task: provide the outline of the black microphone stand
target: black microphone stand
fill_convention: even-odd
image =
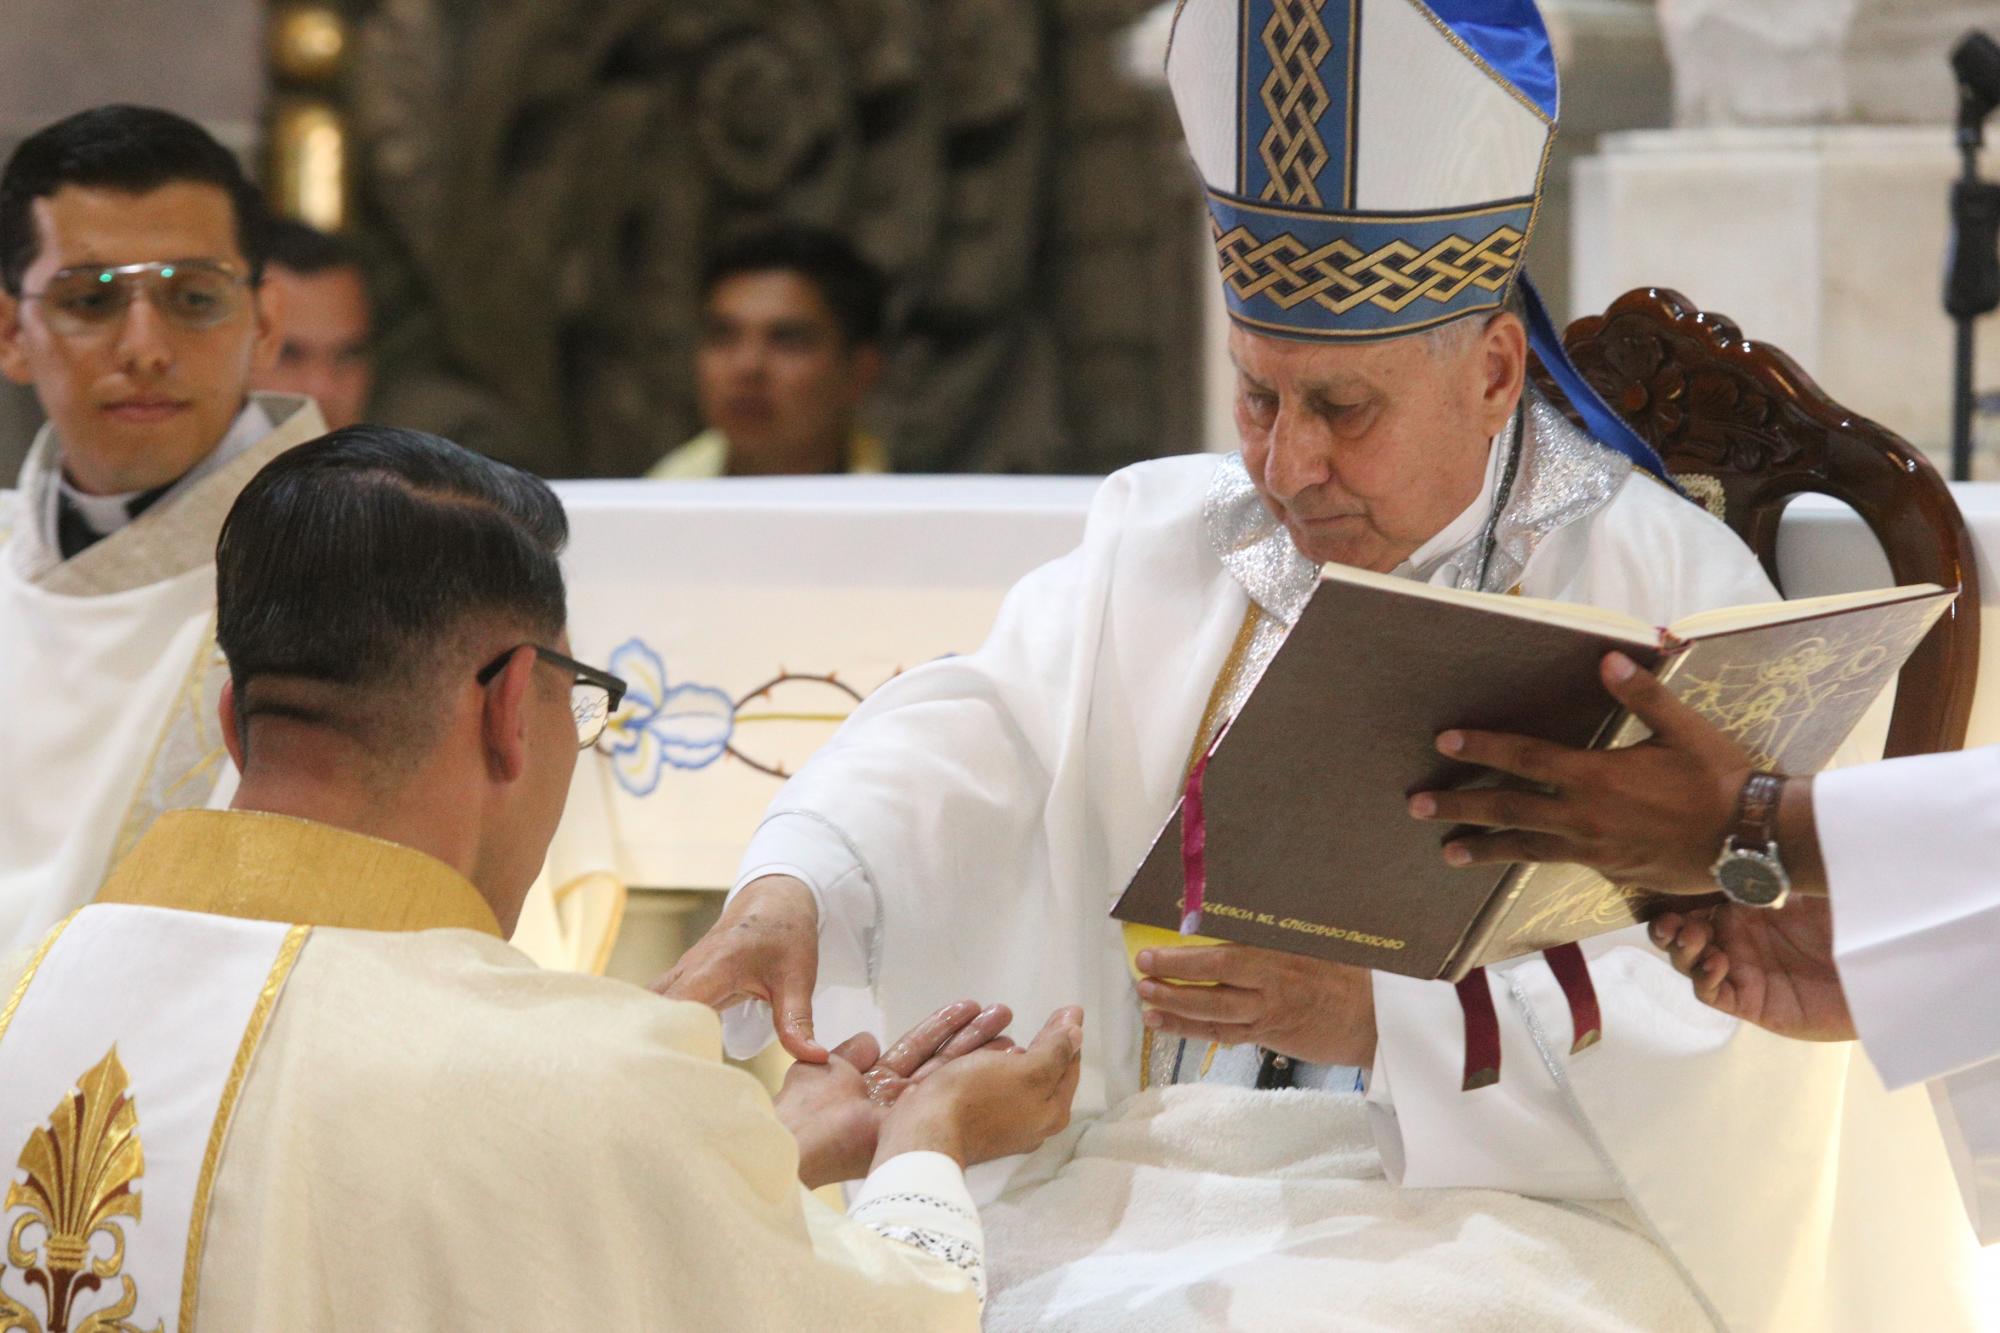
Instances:
[[[1953,480],[1970,480],[1975,389],[1975,321],[2000,308],[2000,186],[1980,179],[1978,159],[1984,136],[1984,121],[2000,102],[2000,46],[1978,31],[1969,33],[1954,50],[1952,61],[1959,82],[1960,106],[1957,140],[1962,160],[1962,173],[1952,192],[1953,233],[1944,293],[1946,311],[1956,322],[1952,472]]]

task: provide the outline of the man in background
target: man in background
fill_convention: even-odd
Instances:
[[[275,363],[255,377],[252,386],[261,390],[306,396],[315,400],[330,430],[354,424],[366,417],[374,380],[372,303],[361,258],[349,242],[295,220],[281,219],[271,222],[267,236],[267,282],[280,293],[285,316]]]
[[[110,105],[70,116],[23,141],[0,177],[0,373],[34,388],[48,422],[30,449],[15,489],[0,492],[0,698],[0,771],[8,774],[8,798],[0,803],[0,951],[32,941],[82,903],[161,812],[226,799],[230,773],[213,717],[223,675],[213,644],[213,561],[217,530],[240,489],[273,456],[324,431],[317,407],[302,398],[250,393],[251,377],[277,353],[280,296],[263,278],[265,220],[261,200],[230,152],[194,123],[162,110]]]
[[[661,459],[647,474],[655,479],[887,471],[889,461],[880,442],[860,428],[859,415],[881,373],[886,281],[880,271],[838,233],[787,226],[746,236],[719,249],[703,272],[700,340],[696,358],[696,396],[707,429]]]

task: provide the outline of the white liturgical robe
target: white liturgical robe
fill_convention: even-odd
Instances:
[[[799,1186],[796,1148],[754,1077],[723,1064],[715,1014],[619,983],[540,970],[503,942],[483,897],[453,870],[417,851],[303,820],[225,810],[165,814],[89,905],[51,931],[33,958],[0,970],[0,1150],[12,1167],[0,1228],[16,1242],[0,1255],[0,1328],[314,1329],[937,1330],[977,1329],[982,1266],[980,1228],[958,1164],[935,1153],[903,1153],[871,1174],[842,1218]]]
[[[1831,892],[1838,969],[1862,1043],[1887,1084],[1896,1088],[1928,1080],[1968,1212],[1982,1244],[2000,1243],[2000,747],[1912,758],[1825,774],[1814,783],[1814,814]]]
[[[1253,602],[1262,613],[1256,650],[1267,663],[1316,575],[1261,506],[1239,459],[1187,456],[1130,468],[1109,478],[1093,503],[1081,548],[1025,577],[978,653],[923,665],[882,687],[790,782],[748,848],[738,882],[791,872],[813,887],[821,908],[821,998],[871,991],[889,1031],[964,993],[1027,1013],[1081,1003],[1089,1017],[1077,1112],[1085,1151],[1150,1131],[1120,1130],[1141,1087],[1142,1016],[1118,924],[1107,912],[1172,808],[1198,723]],[[1378,1047],[1364,1102],[1375,1179],[1388,1186],[1446,1188],[1459,1211],[1431,1227],[1471,1235],[1494,1222],[1486,1201],[1504,1193],[1583,1205],[1639,1235],[1708,1319],[1733,1330],[1968,1326],[1968,1250],[1949,1171],[1925,1098],[1885,1094],[1866,1064],[1845,1047],[1784,1043],[1695,1001],[1641,929],[1585,945],[1605,1019],[1603,1041],[1573,1057],[1570,1014],[1560,984],[1539,957],[1492,970],[1504,1071],[1498,1085],[1463,1092],[1463,1019],[1453,986],[1376,974]],[[1719,522],[1571,427],[1544,402],[1526,410],[1520,453],[1498,439],[1481,500],[1399,573],[1465,587],[1577,601],[1663,625],[1698,610],[1776,599],[1752,554]],[[1141,1268],[1106,1201],[1127,1198],[1121,1187],[1084,1191],[1099,1249],[1056,1259],[1059,1271],[1022,1272],[996,1229],[995,1327],[1032,1326],[1058,1305],[1022,1307],[1008,1286],[1055,1293],[1130,1280]],[[1182,1190],[1162,1213],[1184,1229],[1159,1248],[1148,1302],[1107,1296],[1110,1328],[1184,1283],[1189,1319],[1252,1307],[1212,1295],[1235,1280],[1215,1256],[1241,1244],[1186,1230],[1219,1215]],[[1260,1243],[1298,1264],[1402,1205],[1372,1203],[1314,1233],[1307,1196],[1288,1190],[1256,1206],[1257,1216],[1290,1219]],[[1033,1213],[1034,1186],[1060,1197],[1063,1167],[1054,1148],[1018,1164],[1009,1180],[974,1178],[980,1190],[1012,1188],[1006,1206]],[[1379,1270],[1384,1284],[1452,1291],[1442,1267],[1457,1262],[1445,1246]],[[768,1014],[755,1007],[732,1011],[724,1028],[738,1054],[769,1038]],[[1622,1260],[1572,1254],[1566,1271],[1611,1290],[1623,1286]],[[1524,1327],[1567,1318],[1574,1290],[1518,1310]],[[1559,1226],[1525,1242],[1518,1274],[1534,1272],[1537,1248],[1562,1247]],[[1258,1139],[1257,1093],[1232,1111],[1239,1138]],[[1302,1275],[1300,1291],[1344,1289],[1355,1270]],[[1145,1115],[1194,1113],[1152,1091],[1137,1105]],[[1047,1241],[1066,1230],[1059,1218],[1017,1224]],[[1125,1154],[1122,1163],[1153,1172],[1157,1150]],[[1485,1307],[1469,1304],[1448,1315],[1464,1323]]]
[[[317,407],[306,397],[256,393],[217,452],[136,518],[65,561],[55,545],[53,512],[61,476],[61,443],[46,427],[28,453],[17,490],[0,492],[0,700],[0,772],[7,774],[7,799],[0,803],[0,956],[32,945],[50,926],[90,899],[110,867],[163,811],[226,802],[236,776],[223,748],[215,708],[226,670],[214,645],[214,550],[222,523],[240,490],[273,456],[326,430]]]

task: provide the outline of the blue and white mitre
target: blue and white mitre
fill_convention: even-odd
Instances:
[[[1537,216],[1559,111],[1559,79],[1547,30],[1532,0],[1181,0],[1169,42],[1166,73],[1206,196],[1229,315],[1254,333],[1310,341],[1369,341],[1406,336],[1504,306],[1517,281],[1523,285],[1531,345],[1598,439],[1661,476],[1658,457],[1581,380],[1523,271],[1523,256]]]

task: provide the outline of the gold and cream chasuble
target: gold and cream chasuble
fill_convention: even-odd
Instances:
[[[27,964],[0,971],[0,1159],[8,1170],[0,1224],[0,1330],[347,1328],[976,1329],[980,1229],[955,1164],[928,1153],[904,1154],[872,1174],[844,1219],[797,1184],[795,1149],[754,1078],[721,1064],[715,1015],[610,981],[542,971],[503,942],[478,891],[442,863],[406,848],[285,816],[190,810],[164,815],[92,903],[55,928]]]
[[[0,1218],[10,1242],[0,1272],[0,1328],[46,1333],[61,1329],[192,1328],[208,1206],[226,1127],[261,1031],[306,934],[305,928],[144,909],[88,909],[52,931],[0,1017],[0,1151],[16,1155]]]

